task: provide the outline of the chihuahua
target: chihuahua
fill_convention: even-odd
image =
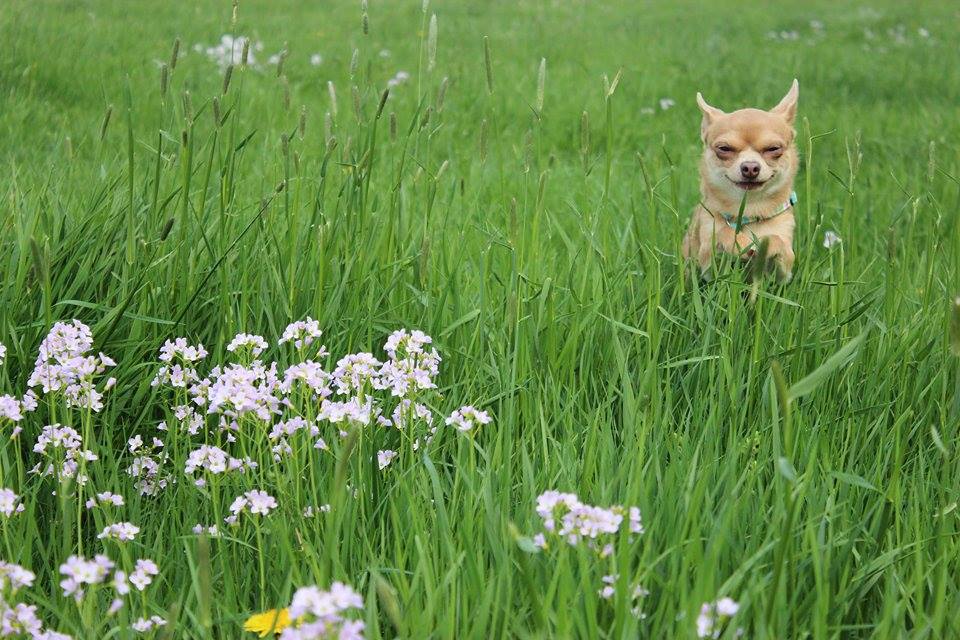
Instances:
[[[700,167],[701,203],[695,208],[682,248],[684,258],[696,259],[704,278],[708,275],[714,252],[719,251],[748,260],[756,256],[763,240],[767,243],[766,258],[774,264],[780,279],[787,282],[791,279],[795,257],[792,246],[795,223],[793,209],[796,199],[792,184],[798,167],[794,128],[799,91],[798,81],[794,80],[790,89],[777,106],[769,111],[747,108],[727,113],[710,105],[697,92],[697,102],[702,113],[701,136],[704,146]]]

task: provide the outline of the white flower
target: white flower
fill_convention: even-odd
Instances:
[[[109,525],[98,535],[98,539],[114,539],[118,541],[123,542],[134,540],[136,536],[140,531],[139,527],[127,522],[122,522]]]
[[[382,470],[389,466],[398,453],[391,450],[380,450],[377,454],[378,468]]]
[[[142,633],[146,633],[158,627],[166,625],[166,620],[159,616],[154,615],[148,618],[140,618],[133,622],[131,626],[135,631]]]
[[[829,230],[824,233],[823,246],[828,249],[831,249],[835,246],[842,243],[842,240],[838,234],[835,231]]]
[[[238,333],[234,338],[227,346],[227,351],[232,352],[248,350],[253,357],[257,357],[267,349],[268,345],[265,339],[258,335]]]
[[[669,109],[675,106],[675,100],[668,98],[661,98],[659,101],[659,105],[660,109],[664,111]]]
[[[139,591],[144,591],[152,582],[153,577],[159,575],[159,568],[152,560],[146,559],[137,559],[134,571],[130,574],[129,579],[130,583]]]
[[[24,505],[19,501],[19,496],[10,489],[4,488],[0,488],[0,513],[8,518],[16,514],[24,511]]]
[[[487,412],[476,409],[470,405],[466,405],[454,411],[446,420],[446,425],[451,425],[461,432],[469,432],[482,425],[488,424],[493,421]]]
[[[9,587],[10,591],[15,593],[19,589],[32,586],[35,579],[35,574],[16,564],[0,561],[0,592],[5,591]]]
[[[69,556],[66,562],[60,566],[59,571],[65,578],[60,583],[64,596],[72,596],[79,601],[84,596],[84,585],[95,585],[103,582],[115,564],[103,555],[96,555],[93,560],[87,560],[81,556]]]
[[[730,598],[726,597],[712,603],[703,603],[696,621],[697,629],[697,636],[700,638],[719,638],[724,624],[726,620],[736,614],[739,609],[739,605]]]
[[[310,62],[311,66],[318,66],[322,64],[323,58],[320,53],[315,53],[310,56]]]
[[[268,515],[273,510],[277,508],[278,504],[274,498],[265,492],[260,490],[251,490],[236,498],[231,505],[229,509],[232,515],[225,518],[225,522],[232,525],[237,523],[240,515],[248,511],[252,515]]]

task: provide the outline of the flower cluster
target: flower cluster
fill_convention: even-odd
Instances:
[[[389,466],[398,453],[392,450],[380,450],[377,454],[378,468],[382,470]]]
[[[292,342],[296,349],[300,350],[310,346],[315,340],[319,340],[322,336],[318,321],[307,316],[305,320],[293,322],[286,327],[277,344],[283,344],[288,342]],[[321,346],[318,357],[323,357],[327,354],[325,348]]]
[[[44,426],[33,450],[50,461],[45,465],[41,462],[31,469],[31,473],[39,474],[45,476],[56,474],[62,480],[73,478],[81,485],[86,483],[87,477],[80,472],[81,461],[97,461],[97,456],[90,450],[84,449],[80,434],[73,428],[56,424]]]
[[[106,526],[98,536],[98,539],[110,539],[122,542],[133,541],[140,530],[139,527],[128,522],[121,522]]]
[[[330,638],[338,638],[342,640],[363,640],[364,621],[347,618],[347,613],[352,609],[363,609],[363,598],[349,586],[335,581],[327,592],[315,586],[303,587],[295,592],[288,610],[288,615],[293,624],[283,629],[280,636],[281,640],[326,640]]]
[[[473,431],[483,425],[489,424],[492,420],[488,413],[477,409],[469,405],[466,405],[454,411],[446,420],[446,424],[454,427],[461,432],[468,433]]]
[[[265,516],[278,507],[277,500],[264,491],[260,490],[251,490],[236,498],[230,507],[232,515],[225,518],[226,523],[232,525],[237,524],[240,515],[248,511],[250,515],[261,515]]]
[[[698,638],[719,638],[726,622],[738,612],[739,604],[727,596],[711,603],[703,603],[696,621]]]
[[[217,475],[236,470],[242,471],[248,468],[253,469],[257,467],[257,463],[247,458],[243,460],[231,457],[223,450],[218,447],[210,445],[202,445],[188,455],[185,465],[185,474],[193,479],[194,474],[199,471]],[[205,486],[206,482],[205,478],[195,478],[194,483],[198,486]]]
[[[234,338],[226,347],[227,351],[233,353],[238,353],[243,356],[248,356],[252,358],[256,358],[264,352],[269,346],[265,339],[261,336],[252,334],[239,333]]]
[[[31,572],[16,564],[0,561],[0,637],[26,637],[45,640],[71,640],[69,636],[44,628],[43,623],[38,616],[36,606],[13,601],[18,590],[32,586],[36,576]]]
[[[223,70],[227,67],[245,62],[252,67],[259,67],[256,55],[264,50],[264,44],[259,41],[252,41],[244,36],[234,36],[230,34],[224,34],[219,43],[211,46],[205,46],[201,44],[194,45],[194,52],[203,53]],[[247,56],[246,62],[242,59],[243,53],[246,48]]]
[[[390,389],[392,396],[406,398],[424,390],[437,388],[434,379],[438,374],[441,357],[435,349],[425,348],[432,343],[432,338],[419,330],[410,331],[398,330],[389,335],[383,349],[391,358],[381,366],[377,383],[377,389]]]
[[[60,583],[64,597],[72,596],[78,601],[83,599],[87,587],[97,585],[104,582],[115,565],[106,555],[96,555],[91,561],[76,555],[71,556],[59,568],[60,574],[64,576]]]
[[[8,518],[18,513],[23,512],[25,508],[18,495],[13,490],[5,488],[0,488],[0,514]]]
[[[150,496],[155,496],[170,483],[173,479],[169,473],[164,471],[163,467],[169,457],[163,448],[163,443],[154,437],[151,447],[144,446],[143,439],[139,435],[131,438],[128,442],[128,450],[135,456],[125,472],[135,480],[135,486],[141,495]]]
[[[16,424],[23,420],[25,414],[34,411],[37,407],[38,403],[36,393],[32,390],[28,390],[20,400],[9,394],[0,395],[0,425],[7,421],[15,425],[11,433],[10,438],[14,438],[20,433],[21,428]]]
[[[91,498],[86,501],[85,506],[88,510],[100,506],[113,506],[117,507],[122,506],[125,504],[124,498],[120,495],[109,492],[96,493],[95,497]]]
[[[578,545],[584,540],[590,548],[599,552],[602,558],[613,554],[613,541],[623,525],[627,525],[630,533],[638,535],[644,533],[640,512],[637,507],[624,508],[618,505],[607,508],[598,507],[582,503],[575,494],[558,492],[550,490],[537,497],[536,512],[542,518],[544,530],[565,540],[571,545]]]
[[[164,363],[159,369],[150,385],[155,386],[164,385],[177,388],[186,388],[200,379],[193,365],[209,355],[201,343],[195,346],[189,344],[185,338],[179,337],[173,341],[167,340],[160,349],[159,360]]]
[[[89,355],[93,345],[93,338],[89,327],[77,320],[56,323],[41,343],[33,372],[27,381],[30,388],[40,387],[45,394],[62,394],[68,406],[99,412],[103,407],[101,390],[97,388],[95,379],[105,372],[106,368],[115,366],[115,362],[105,354]],[[103,386],[103,391],[112,387],[116,380],[110,377]]]
[[[280,383],[276,370],[276,362],[269,367],[255,360],[248,366],[233,364],[223,368],[215,367],[207,379],[208,386],[199,386],[206,391],[206,399],[198,395],[193,401],[200,403],[205,401],[208,406],[208,413],[218,413],[235,420],[247,415],[251,415],[265,422],[282,413],[282,403]]]

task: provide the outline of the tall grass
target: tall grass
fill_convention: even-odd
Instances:
[[[161,564],[145,608],[171,620],[160,636],[238,638],[248,613],[287,604],[298,586],[346,581],[362,592],[368,637],[693,637],[701,604],[729,595],[742,606],[724,634],[762,638],[953,637],[957,628],[958,364],[947,335],[960,266],[956,21],[939,3],[857,9],[822,3],[745,14],[734,3],[665,5],[521,2],[482,8],[466,3],[307,7],[294,3],[152,7],[105,1],[72,6],[14,1],[0,20],[0,147],[4,155],[0,340],[8,349],[0,392],[22,394],[41,338],[56,320],[78,318],[91,325],[98,349],[118,361],[105,410],[76,418],[96,444],[96,487],[125,495],[124,518],[142,528],[132,553]],[[342,464],[315,457],[304,476],[265,480],[287,497],[301,491],[332,507],[327,518],[305,519],[288,509],[239,535],[210,539],[189,533],[211,507],[185,477],[158,497],[139,497],[126,473],[128,437],[152,434],[171,402],[151,384],[161,343],[178,335],[208,346],[213,363],[226,360],[225,345],[240,331],[277,338],[289,321],[318,318],[331,353],[374,351],[400,326],[425,330],[444,357],[434,409],[440,425],[435,445],[382,474],[349,439],[337,445]],[[707,286],[686,278],[677,250],[689,210],[697,200],[697,117],[691,97],[698,88],[722,107],[773,104],[796,75],[801,83],[797,273],[791,286],[749,285],[741,270],[727,267]],[[42,406],[3,450],[1,484],[24,496],[27,512],[3,523],[4,558],[38,574],[28,598],[52,628],[94,638],[89,616],[60,595],[58,567],[71,552],[99,552],[98,524],[59,505],[49,485],[23,471],[52,407]],[[534,499],[548,489],[573,492],[590,504],[640,506],[646,531],[605,559],[556,541],[539,551],[528,538],[542,530]],[[224,32],[265,40],[259,68],[237,61],[222,70],[191,45],[216,42]],[[441,424],[443,415],[468,402],[496,418],[470,440]],[[626,591],[636,581],[648,590],[638,619]],[[620,573],[616,598],[600,597],[601,576]],[[824,249],[824,231],[836,230],[843,243]],[[320,68],[306,62],[313,51],[323,52]],[[388,87],[402,69],[413,77]]]

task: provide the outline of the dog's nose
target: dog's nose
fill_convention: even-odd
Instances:
[[[752,180],[758,178],[760,171],[760,163],[756,161],[744,161],[740,166],[741,175],[746,179]]]

